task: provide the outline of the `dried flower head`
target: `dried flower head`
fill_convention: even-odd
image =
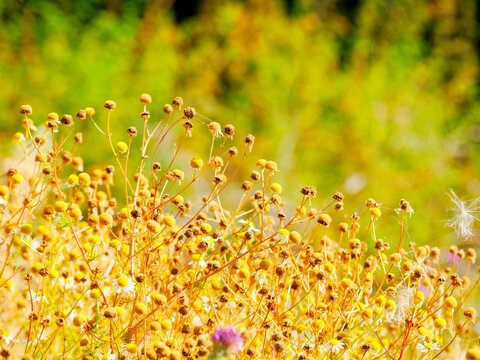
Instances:
[[[465,239],[470,239],[473,235],[473,228],[474,222],[478,220],[479,209],[480,205],[480,197],[467,201],[462,200],[451,190],[449,194],[448,194],[455,207],[451,209],[452,215],[447,222],[448,227],[453,227],[458,237]]]

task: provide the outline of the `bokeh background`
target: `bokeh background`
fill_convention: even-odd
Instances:
[[[106,99],[116,100],[115,125],[120,141],[127,126],[140,125],[138,95],[146,91],[155,99],[150,109],[153,122],[160,117],[163,105],[179,95],[200,114],[222,124],[233,123],[240,137],[250,132],[256,135],[255,152],[249,159],[239,179],[246,177],[258,158],[277,160],[280,170],[275,179],[283,185],[285,197],[297,202],[302,185],[315,185],[319,190],[318,208],[329,202],[329,197],[337,190],[344,192],[347,211],[365,214],[364,201],[371,196],[384,205],[381,221],[386,223],[380,234],[389,240],[398,237],[398,221],[394,210],[401,198],[409,199],[415,212],[410,222],[410,237],[418,243],[449,244],[459,241],[445,225],[450,204],[446,191],[453,189],[462,197],[471,198],[480,194],[479,58],[480,54],[480,8],[473,0],[368,0],[360,1],[310,0],[180,1],[158,0],[1,0],[0,5],[0,148],[3,157],[11,156],[11,134],[20,129],[19,104],[28,103],[34,107],[33,121],[40,125],[49,111],[74,114],[80,109],[91,106],[97,109],[97,121],[104,127],[106,115],[101,106]],[[82,127],[86,139],[80,150],[88,165],[110,161],[106,140],[98,141],[99,134],[89,122]],[[187,144],[190,152],[201,153],[209,148],[208,136]]]

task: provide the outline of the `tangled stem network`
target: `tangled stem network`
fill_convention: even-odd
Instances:
[[[409,239],[406,226],[413,212],[409,202],[401,199],[397,213],[400,220],[398,244],[382,240],[377,225],[382,206],[373,199],[366,200],[366,216],[345,215],[343,194],[338,192],[325,202],[318,201],[315,186],[302,187],[297,202],[289,207],[281,196],[282,186],[274,180],[278,164],[260,158],[249,178],[238,184],[235,180],[245,158],[252,152],[255,137],[246,134],[238,150],[235,146],[235,126],[199,122],[194,107],[184,107],[180,97],[165,105],[162,117],[149,114],[150,95],[142,94],[139,121],[121,134],[111,133],[111,122],[119,110],[114,101],[106,101],[101,117],[91,107],[78,111],[77,116],[48,114],[45,123],[36,127],[32,118],[33,110],[29,105],[20,106],[24,130],[13,137],[23,155],[1,178],[0,193],[0,356],[5,359],[222,359],[226,358],[299,359],[480,359],[475,309],[467,305],[480,280],[474,268],[476,249],[451,247],[446,256],[436,247],[414,245]],[[84,126],[95,126],[112,151],[112,164],[101,169],[95,166],[85,171],[82,157],[74,155],[83,142],[83,134],[74,131]],[[459,211],[451,225],[469,236],[478,201],[464,203],[451,193]],[[196,130],[212,135],[207,156],[195,156],[185,163],[184,144],[194,140]],[[168,140],[180,133],[172,152]],[[221,205],[234,200],[231,210]],[[196,185],[203,178],[208,187]]]

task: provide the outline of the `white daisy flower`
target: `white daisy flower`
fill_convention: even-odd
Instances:
[[[241,224],[245,224],[249,226],[247,230],[248,231],[259,232],[260,230],[254,227],[254,226],[253,222],[245,220],[239,220],[238,222]]]
[[[111,295],[112,291],[112,287],[110,286],[104,286],[106,287],[102,287],[102,290],[103,294],[107,297]]]
[[[2,339],[8,344],[11,342],[13,338],[8,330],[3,330],[3,335]]]
[[[75,286],[71,278],[68,278],[66,279],[62,277],[59,277],[58,279],[58,283],[63,287],[66,289],[71,289]]]
[[[440,349],[440,346],[438,342],[433,342],[423,341],[417,345],[417,347],[420,351],[422,353],[427,353],[431,351],[435,351]]]
[[[133,293],[135,290],[135,283],[130,277],[126,276],[120,276],[120,277],[114,280],[112,284],[112,286],[116,287],[115,291],[118,293],[125,293],[123,294]]]
[[[75,311],[71,311],[70,313],[65,320],[69,323],[72,323],[75,316],[77,315]],[[83,304],[77,304],[78,306],[83,307]]]
[[[212,308],[210,304],[210,301],[208,297],[206,296],[204,296],[202,297],[203,307],[206,312],[209,312]]]
[[[206,242],[211,246],[215,244],[215,239],[214,239],[210,236],[206,236],[201,239]]]
[[[49,303],[45,295],[41,296],[33,296],[33,298],[31,298],[29,294],[28,298],[30,302],[33,299],[33,301],[36,305],[36,303],[41,303],[43,301],[48,304]]]
[[[110,351],[108,354],[104,354],[103,359],[108,360],[113,360],[117,359],[117,354]]]
[[[267,281],[265,272],[261,271],[258,271],[256,274],[256,278],[258,283],[261,285],[262,285]]]
[[[339,351],[343,350],[343,349],[345,345],[343,342],[336,339],[332,339],[326,344],[322,346],[322,349],[327,352],[330,351],[333,353],[339,352]]]

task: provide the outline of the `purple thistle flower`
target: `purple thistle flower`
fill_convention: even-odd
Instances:
[[[454,254],[450,252],[448,254],[448,262],[453,265],[455,266],[460,262],[461,258],[461,256],[457,254]]]
[[[425,298],[428,297],[428,296],[430,292],[430,287],[426,286],[422,284],[419,287],[419,291],[420,291],[424,294]]]
[[[216,329],[214,333],[210,336],[216,350],[220,352],[225,352],[229,354],[233,354],[243,349],[244,344],[244,340],[243,338],[236,328],[225,326]]]

